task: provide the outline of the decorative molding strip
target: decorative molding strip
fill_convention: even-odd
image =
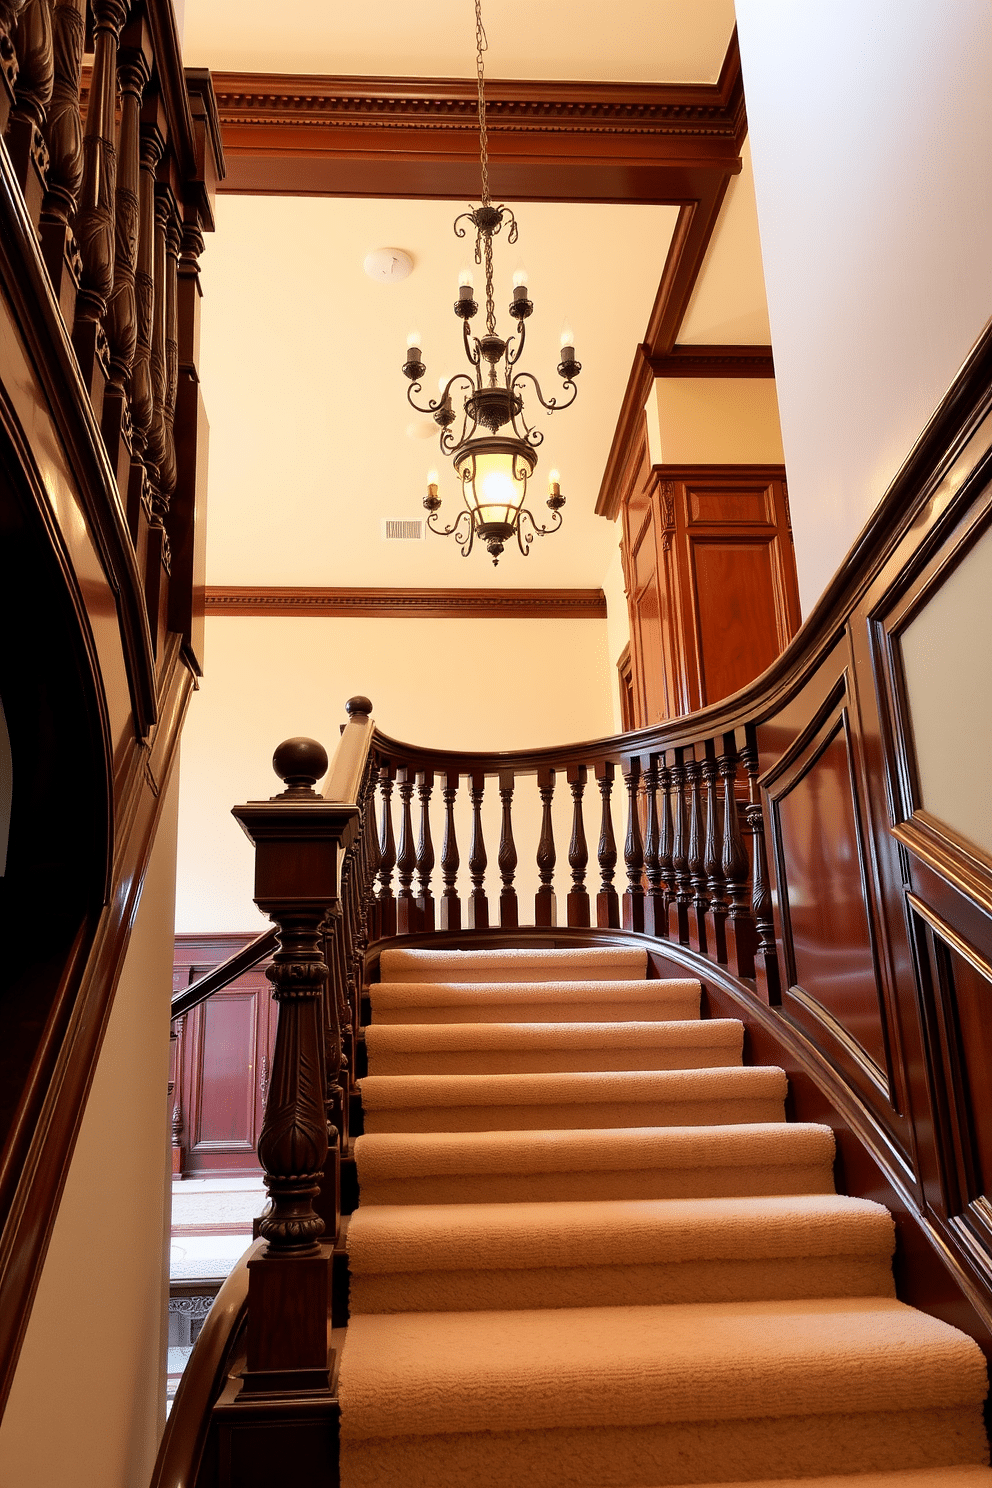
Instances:
[[[763,345],[674,345],[667,354],[650,357],[650,365],[654,378],[774,378],[772,347]]]
[[[468,589],[273,587],[222,586],[206,588],[206,614],[273,616],[449,618],[605,618],[607,613],[605,595],[601,589]]]

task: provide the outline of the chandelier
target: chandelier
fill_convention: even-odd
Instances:
[[[440,451],[451,457],[465,505],[451,526],[440,526],[437,476],[431,471],[424,503],[429,530],[441,536],[453,536],[466,557],[479,537],[496,565],[507,543],[515,538],[522,554],[528,557],[533,538],[559,530],[564,502],[557,471],[550,471],[548,505],[553,516],[547,525],[539,524],[525,504],[543,435],[529,424],[524,412],[523,384],[530,383],[538,400],[549,414],[572,405],[578,392],[574,380],[581,370],[569,332],[563,333],[558,373],[563,381],[564,401],[545,397],[534,374],[517,369],[525,346],[525,323],[534,310],[522,272],[515,273],[509,313],[517,331],[504,340],[497,332],[493,285],[493,239],[506,229],[506,242],[516,243],[519,230],[512,211],[504,205],[493,205],[489,191],[483,55],[488,46],[481,18],[481,0],[475,0],[481,179],[481,205],[458,215],[453,226],[457,238],[475,234],[474,262],[485,267],[485,332],[475,337],[469,327],[479,310],[470,271],[462,272],[454,311],[463,324],[463,348],[472,372],[459,372],[439,385],[439,395],[423,406],[416,401],[426,370],[417,334],[411,335],[402,371],[409,380],[407,398],[417,413],[430,414],[440,430]]]

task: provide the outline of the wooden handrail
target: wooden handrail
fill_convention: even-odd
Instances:
[[[159,1449],[149,1488],[194,1488],[209,1429],[211,1408],[222,1390],[235,1346],[247,1313],[250,1259],[265,1247],[259,1239],[246,1250],[223,1283],[208,1312],[180,1381]]]
[[[275,928],[264,931],[239,950],[191,984],[173,995],[171,1005],[171,1020],[182,1016],[256,966],[276,949],[278,938]]]

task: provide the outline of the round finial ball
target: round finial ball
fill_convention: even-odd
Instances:
[[[275,773],[289,786],[311,786],[327,772],[328,758],[325,748],[317,741],[306,737],[294,737],[281,743],[273,754],[273,766]]]
[[[345,710],[349,717],[357,715],[362,716],[370,716],[373,706],[371,700],[363,696],[357,696],[349,699],[345,705]]]

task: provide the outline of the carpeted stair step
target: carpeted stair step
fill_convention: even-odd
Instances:
[[[583,1023],[374,1024],[365,1030],[369,1075],[536,1073],[649,1069],[654,1070],[706,1068],[741,1065],[744,1025],[735,1019],[664,1022]]]
[[[493,1131],[458,1133],[364,1135],[354,1145],[362,1204],[440,1204],[690,1198],[833,1192],[834,1139],[830,1128],[796,1122],[702,1127],[656,1127],[574,1131]]]
[[[372,1024],[506,1023],[510,1022],[555,1023],[698,1020],[702,987],[694,980],[565,980],[546,983],[496,982],[484,985],[470,982],[383,982],[369,986]]]
[[[647,951],[636,948],[580,948],[571,949],[530,949],[433,951],[429,950],[386,948],[380,958],[381,981],[534,982],[589,980],[628,980],[645,978],[648,966]]]
[[[731,1068],[659,1071],[583,1072],[542,1074],[370,1076],[359,1081],[366,1133],[425,1133],[680,1126],[722,1126],[740,1123],[784,1122],[787,1081],[784,1071],[775,1067],[740,1066]]]
[[[447,1206],[363,1206],[350,1220],[347,1239],[351,1313],[623,1306],[811,1297],[894,1296],[891,1263],[895,1231],[889,1212],[878,1204],[837,1194],[757,1198]]]
[[[984,1359],[974,1341],[949,1325],[888,1298],[848,1298],[647,1307],[358,1315],[350,1323],[340,1371],[342,1488],[473,1488],[485,1482],[529,1483],[545,1488],[624,1488],[739,1479],[743,1481],[987,1463],[982,1411],[987,1382]]]

